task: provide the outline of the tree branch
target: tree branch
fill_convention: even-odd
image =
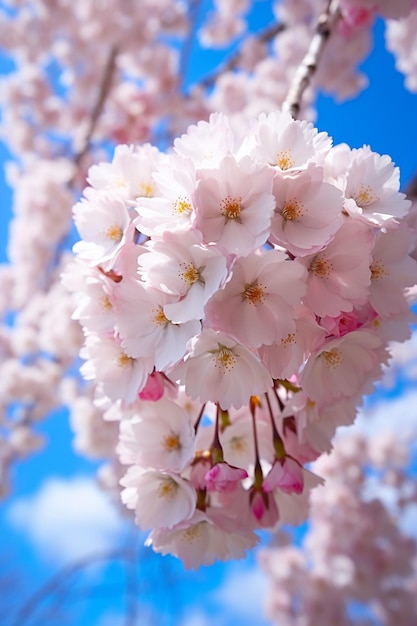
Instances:
[[[294,119],[297,119],[301,106],[303,94],[310,83],[314,74],[316,71],[325,46],[340,15],[340,9],[338,0],[329,0],[327,8],[321,15],[318,20],[314,36],[311,41],[309,49],[306,54],[297,71],[290,87],[288,95],[283,104],[282,108],[290,113]]]
[[[98,92],[98,96],[91,114],[88,128],[85,136],[83,145],[74,158],[73,161],[76,166],[79,164],[89,148],[90,142],[105,104],[105,102],[110,91],[115,68],[115,63],[118,52],[117,47],[113,46],[110,50],[109,55],[104,70]]]
[[[11,622],[11,626],[22,626],[31,618],[41,602],[47,597],[57,592],[63,584],[67,583],[70,577],[88,566],[101,561],[107,561],[119,559],[133,559],[132,551],[128,549],[118,549],[116,550],[110,550],[103,552],[99,552],[81,559],[64,567],[37,590],[18,610]]]
[[[231,55],[227,61],[219,66],[216,70],[201,81],[197,83],[197,86],[204,88],[210,87],[214,84],[221,74],[236,68],[241,58],[242,54],[239,48],[235,53]],[[273,39],[277,35],[286,29],[286,24],[280,23],[273,23],[259,33],[258,38],[261,43],[267,43]]]

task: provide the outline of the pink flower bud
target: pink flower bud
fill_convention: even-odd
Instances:
[[[240,481],[248,476],[247,472],[244,469],[232,466],[226,463],[218,463],[207,472],[205,476],[205,480],[207,484],[207,489],[210,491],[227,492],[229,493],[235,491]]]
[[[304,479],[301,465],[296,461],[290,457],[285,457],[284,462],[276,461],[263,483],[263,490],[267,492],[273,491],[276,487],[288,494],[301,494],[304,486]]]
[[[142,400],[153,401],[158,401],[163,397],[164,393],[164,379],[163,375],[159,372],[153,372],[148,375],[147,381],[144,387],[139,394],[139,398]]]
[[[250,492],[249,500],[250,502],[250,507],[253,514],[257,521],[257,525],[264,528],[272,528],[278,522],[279,514],[277,504],[273,496],[254,488]]]

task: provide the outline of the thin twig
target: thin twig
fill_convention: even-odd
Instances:
[[[234,69],[238,66],[242,56],[242,52],[239,48],[235,53],[231,55],[227,61],[219,66],[214,72],[193,86],[198,86],[204,88],[210,87],[214,84],[221,74]],[[257,39],[262,43],[267,43],[273,39],[277,35],[286,29],[286,24],[280,23],[273,23],[267,27],[257,35]]]
[[[282,108],[290,113],[294,119],[297,119],[301,106],[303,94],[310,83],[314,74],[316,71],[324,49],[327,42],[340,15],[340,9],[338,0],[329,0],[327,8],[321,15],[318,20],[315,33],[312,39],[308,50],[296,73]]]
[[[73,159],[74,163],[77,167],[89,148],[90,142],[103,109],[110,90],[116,65],[115,61],[118,53],[117,47],[113,46],[110,50],[103,73],[101,82],[99,87],[96,101],[90,116],[89,125],[84,140],[83,145]]]
[[[131,558],[131,551],[126,549],[120,549],[116,550],[111,550],[97,553],[81,559],[64,567],[44,584],[20,607],[11,623],[11,626],[23,626],[25,622],[32,617],[41,602],[47,597],[57,592],[62,584],[66,584],[71,576],[88,566],[101,561],[107,561],[119,559],[127,559]]]

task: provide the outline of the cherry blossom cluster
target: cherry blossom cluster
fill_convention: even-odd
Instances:
[[[223,113],[189,127],[166,155],[151,145],[117,147],[112,162],[91,166],[85,196],[73,207],[74,220],[82,240],[74,245],[76,259],[64,275],[64,283],[75,294],[75,318],[81,322],[85,335],[82,375],[97,385],[96,402],[108,420],[120,420],[118,457],[129,468],[121,480],[123,501],[141,528],[151,532],[147,541],[157,552],[177,554],[188,568],[241,556],[258,541],[255,530],[304,521],[307,514],[309,490],[321,480],[305,466],[329,448],[337,425],[352,423],[363,395],[371,390],[389,356],[388,342],[409,337],[409,299],[416,281],[416,261],[412,258],[414,230],[403,221],[411,204],[399,190],[399,173],[389,157],[376,154],[367,147],[351,150],[347,145],[333,146],[330,138],[307,121],[296,121],[286,112],[259,115],[242,134],[236,133]]]
[[[97,407],[87,407],[92,390],[86,387],[77,389],[84,401],[67,392],[65,378],[75,376],[68,363],[80,349],[81,333],[69,316],[70,302],[56,279],[66,263],[66,251],[71,240],[70,210],[90,164],[98,161],[117,143],[150,141],[164,146],[198,119],[207,119],[212,110],[226,112],[235,131],[244,134],[247,120],[275,110],[286,100],[289,86],[307,51],[321,17],[330,7],[335,18],[322,57],[313,63],[316,70],[300,103],[300,116],[313,118],[316,86],[342,98],[354,95],[366,81],[356,68],[370,48],[372,23],[377,15],[389,20],[388,43],[413,88],[415,0],[396,2],[362,0],[271,2],[271,21],[264,24],[264,29],[254,30],[250,19],[257,4],[248,0],[216,0],[211,13],[201,8],[201,3],[166,0],[142,0],[140,13],[134,1],[87,3],[83,0],[29,1],[6,0],[0,9],[1,48],[10,59],[9,74],[1,79],[1,137],[19,165],[11,169],[7,178],[14,191],[13,214],[8,243],[9,264],[0,268],[3,285],[0,307],[5,348],[0,368],[6,384],[0,389],[2,447],[1,493],[4,489],[12,459],[23,454],[22,440],[30,452],[37,437],[30,430],[40,417],[67,400],[74,424],[98,412]],[[190,51],[194,45],[224,48],[226,61],[207,76],[192,77],[190,70]],[[79,436],[95,452],[94,438]]]
[[[368,437],[358,433],[344,434],[337,439],[331,455],[322,457],[315,464],[315,469],[326,478],[326,486],[317,488],[311,497],[310,527],[303,540],[303,546],[277,545],[260,553],[260,562],[269,578],[266,600],[266,612],[271,623],[281,626],[313,626],[319,622],[324,626],[381,625],[409,626],[417,612],[416,592],[417,582],[417,543],[412,522],[412,513],[417,501],[416,483],[406,472],[412,445],[398,432],[382,432]]]

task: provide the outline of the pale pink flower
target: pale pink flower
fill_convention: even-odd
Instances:
[[[228,44],[244,32],[246,23],[238,14],[227,12],[226,14],[216,13],[209,14],[209,18],[199,32],[199,40],[202,46],[208,48],[221,48]]]
[[[111,163],[103,162],[90,167],[87,179],[91,186],[98,190],[112,191],[122,199],[131,203],[140,196],[149,197],[154,195],[156,186],[152,178],[152,173],[163,157],[157,148],[148,144],[140,146],[117,145]]]
[[[294,427],[288,427],[285,421],[283,431],[283,437],[284,447],[287,455],[295,460],[302,466],[317,459],[322,450],[316,448],[311,444],[306,432],[306,431],[299,427],[300,422],[295,415],[294,418]],[[284,418],[285,409],[282,415]]]
[[[61,280],[65,287],[74,294],[75,307],[72,318],[81,322],[84,328],[94,332],[103,333],[109,333],[113,331],[116,320],[112,303],[114,283],[95,267],[90,265],[76,257],[66,266],[64,274],[61,276]]]
[[[303,492],[304,481],[302,467],[297,461],[287,455],[284,460],[277,460],[267,475],[263,482],[262,488],[265,492],[269,492],[278,488],[288,494],[299,494]]]
[[[163,398],[155,402],[142,402],[137,409],[137,413],[132,420],[121,420],[120,441],[118,452],[121,462],[128,464],[136,464],[143,467],[166,471],[181,472],[193,458],[195,437],[193,425],[190,417],[183,408],[177,405],[174,401]]]
[[[323,181],[323,169],[311,166],[306,170],[293,175],[277,173],[274,180],[273,191],[276,201],[276,207],[271,226],[271,240],[287,249],[295,256],[302,256],[316,252],[328,243],[343,222],[341,218],[343,206],[342,194],[336,186]]]
[[[233,267],[232,276],[223,289],[217,291],[206,306],[207,325],[235,336],[239,341],[248,346],[255,347],[279,341],[295,331],[294,319],[296,315],[294,306],[301,304],[301,299],[306,290],[306,272],[303,266],[288,259],[282,251],[271,250],[261,254],[250,254],[237,260]]]
[[[232,466],[224,462],[220,462],[213,466],[205,475],[205,479],[208,491],[229,492],[234,491],[243,479],[248,478],[248,473],[243,468]]]
[[[183,324],[175,324],[167,318],[164,312],[164,305],[176,299],[156,289],[145,287],[142,283],[132,280],[123,280],[120,284],[117,294],[117,299],[114,304],[118,322],[118,328],[124,349],[133,357],[148,357],[152,359],[154,366],[158,371],[162,371],[176,363],[185,354],[187,341],[199,332],[201,327],[200,322],[196,320],[187,321]]]
[[[231,424],[221,433],[221,442],[225,461],[232,465],[248,469],[253,466],[256,458],[253,436],[253,426],[251,417],[248,411],[247,407],[243,407],[237,411],[231,409],[229,413]],[[271,424],[269,418],[257,413],[256,418],[256,425],[259,456],[271,464],[273,461],[274,455]]]
[[[195,569],[203,565],[210,565],[216,560],[226,561],[232,558],[245,558],[247,550],[255,546],[259,540],[257,536],[247,528],[243,528],[234,523],[235,528],[231,529],[231,520],[229,521],[228,530],[223,530],[220,526],[213,522],[207,514],[197,510],[191,519],[181,523],[169,530],[161,529],[154,530],[146,541],[146,545],[152,545],[154,551],[164,555],[172,554],[180,558],[187,569]]]
[[[226,278],[227,274],[226,258],[215,248],[202,245],[200,235],[198,231],[193,230],[180,233],[173,233],[167,232],[156,243],[149,247],[149,251],[139,257],[139,272],[146,284],[157,287],[166,293],[176,298],[164,305],[164,312],[168,319],[177,324],[203,318],[205,304],[209,298],[220,286]]]
[[[358,329],[372,322],[379,316],[370,303],[366,303],[354,309],[350,312],[342,312],[338,317],[331,317],[325,316],[320,319],[320,326],[326,330],[328,336],[339,337]],[[370,289],[372,293],[372,280],[371,282]]]
[[[133,221],[136,226],[143,234],[154,237],[158,236],[167,231],[183,230],[190,227],[194,209],[192,197],[195,187],[195,164],[191,159],[175,154],[171,154],[168,159],[162,161],[152,177],[158,187],[158,194],[153,197],[140,197],[134,207],[138,215]]]
[[[189,126],[186,133],[174,140],[174,149],[176,153],[182,156],[191,158],[197,168],[216,168],[226,155],[230,154],[234,151],[235,145],[235,139],[230,126],[229,120],[224,114],[218,113],[211,114],[208,122],[204,121],[200,121],[195,125]]]
[[[405,194],[399,192],[399,169],[395,167],[390,157],[386,155],[380,155],[370,150],[369,145],[362,148],[352,150],[346,181],[345,194],[346,198],[345,208],[353,217],[357,217],[367,222],[381,226],[388,225],[395,220],[406,215],[412,202],[405,198]]]
[[[300,384],[304,390],[313,401],[327,405],[338,399],[348,398],[357,394],[366,386],[369,378],[375,378],[379,372],[381,360],[381,340],[374,334],[366,330],[358,330],[329,341],[317,352],[310,356],[300,376]]]
[[[348,220],[337,232],[334,238],[324,249],[313,256],[303,257],[300,261],[308,268],[307,293],[304,299],[305,303],[316,315],[333,317],[338,316],[340,312],[350,312],[355,305],[364,303],[368,297],[371,277],[370,267],[370,257],[374,239],[374,235],[371,229],[357,220]]]
[[[399,20],[387,20],[385,35],[387,49],[393,53],[395,57],[396,68],[405,75],[405,84],[408,90],[413,93],[417,93],[417,48],[416,44],[417,34],[417,6],[414,1],[414,8],[407,17]]]
[[[205,243],[216,243],[230,254],[246,255],[265,243],[267,239],[275,203],[272,194],[273,171],[269,168],[257,165],[251,157],[244,157],[238,162],[232,155],[228,155],[218,165],[216,169],[199,170],[197,174],[197,183],[194,195],[195,211],[194,225],[201,231]]]
[[[372,261],[370,266],[371,274],[371,284],[369,302],[381,318],[387,318],[408,310],[409,306],[405,296],[405,289],[415,284],[417,275],[417,262],[409,256],[413,243],[413,232],[406,228],[400,228],[394,231],[390,230],[379,233],[372,253]]]
[[[153,364],[151,358],[134,358],[127,354],[118,341],[110,337],[95,335],[87,335],[85,345],[80,352],[80,356],[87,361],[79,369],[86,380],[94,380],[101,385],[104,394],[113,400],[121,399],[128,403],[134,402],[145,384],[148,374],[153,370]]]
[[[319,132],[310,122],[294,120],[288,112],[275,111],[267,115],[262,113],[252,128],[247,140],[243,145],[242,151],[244,150],[261,162],[266,163],[284,172],[305,169],[311,161],[320,164],[331,146],[331,140],[325,132]]]
[[[131,466],[124,477],[120,480],[120,484],[125,488],[121,493],[122,502],[130,509],[135,510],[135,521],[142,530],[149,530],[153,528],[171,528],[182,521],[190,519],[194,514],[196,502],[196,492],[189,482],[172,472],[162,472],[151,469],[145,471],[136,466]]]
[[[255,355],[228,335],[207,329],[202,331],[200,335],[192,340],[185,361],[177,366],[170,374],[171,378],[179,378],[181,383],[185,385],[186,393],[192,398],[199,398],[202,403],[209,401],[218,402],[222,409],[239,408],[249,401],[250,395],[259,395],[265,392],[272,384],[272,380],[267,371]]]
[[[82,239],[74,245],[73,250],[78,256],[96,264],[113,259],[125,242],[130,222],[129,212],[123,200],[118,195],[108,192],[100,194],[89,187],[84,193],[85,197],[73,207],[74,222]]]
[[[257,350],[262,361],[274,379],[283,378],[281,379],[290,378],[297,372],[307,356],[312,351],[316,350],[324,340],[325,332],[323,328],[316,323],[315,318],[307,308],[296,309],[299,317],[294,320],[295,324],[295,330],[284,337],[279,342],[268,345],[263,345]]]
[[[323,479],[314,473],[302,468],[304,486],[303,490],[300,494],[294,493],[289,494],[282,490],[276,489],[268,494],[274,497],[276,504],[280,513],[280,518],[279,520],[281,525],[289,524],[293,526],[299,525],[305,522],[309,515],[311,491],[316,487],[324,483]]]

